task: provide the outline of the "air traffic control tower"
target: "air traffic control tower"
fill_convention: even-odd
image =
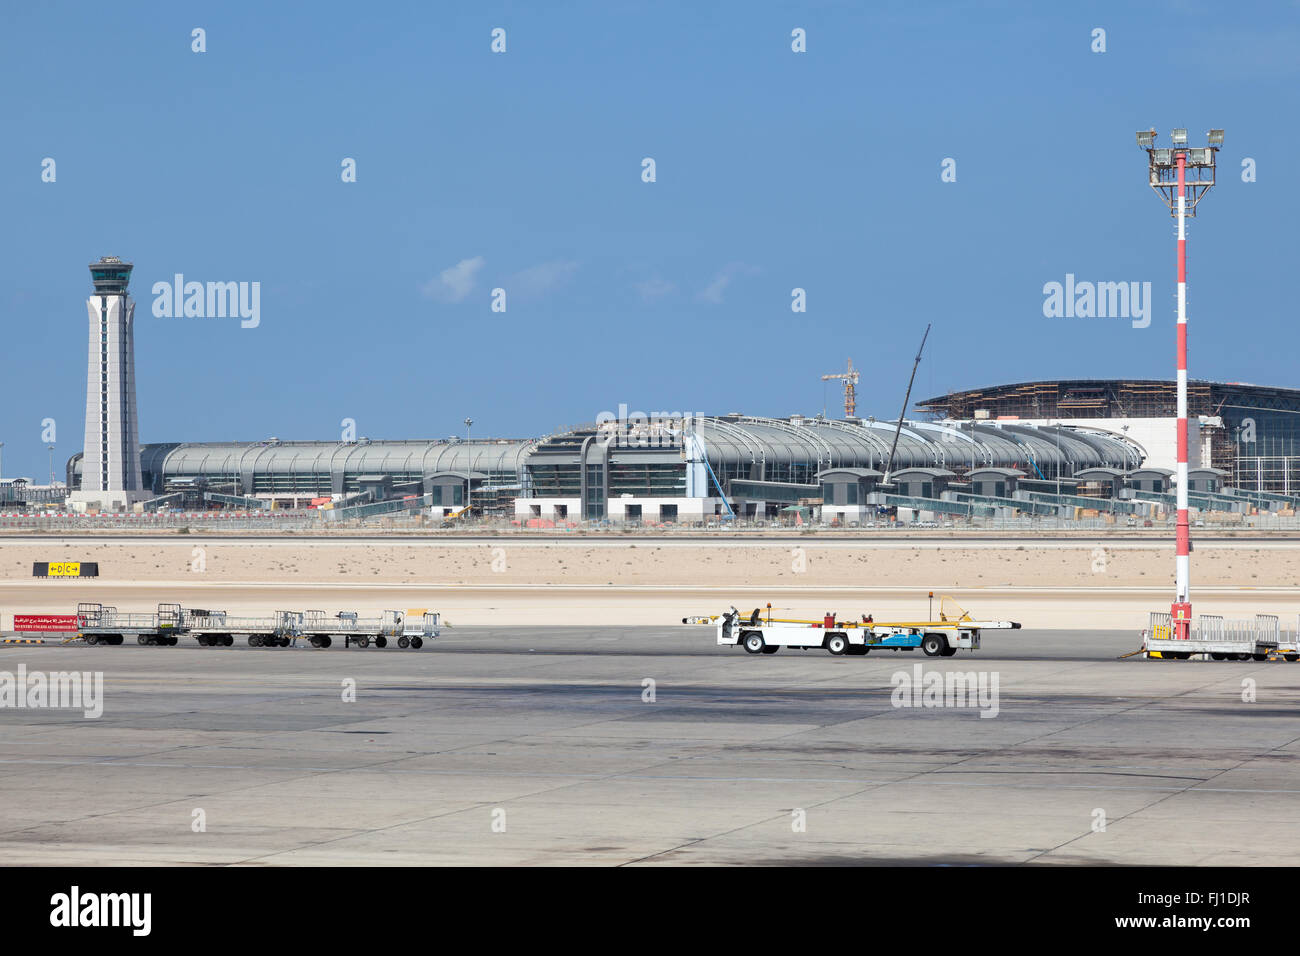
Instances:
[[[134,366],[133,320],[135,304],[126,292],[133,265],[111,255],[89,265],[94,291],[87,301],[89,324],[89,350],[83,467],[81,489],[69,495],[69,506],[78,511],[107,512],[129,511],[138,502],[154,496],[142,488]]]

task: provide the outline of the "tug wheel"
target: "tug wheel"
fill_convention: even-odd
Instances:
[[[762,653],[765,643],[760,632],[747,631],[742,633],[742,643],[745,649],[748,653],[755,654]]]

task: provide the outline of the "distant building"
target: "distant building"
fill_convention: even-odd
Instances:
[[[896,424],[866,419],[763,418],[738,414],[673,420],[631,432],[594,422],[533,440],[487,440],[311,442],[268,439],[262,442],[151,444],[142,449],[144,487],[161,495],[193,493],[200,483],[210,492],[274,503],[278,507],[306,507],[326,495],[338,502],[367,495],[424,498],[434,514],[450,515],[463,509],[529,521],[701,522],[727,516],[729,507],[741,518],[774,518],[792,508],[819,506],[831,495],[827,512],[845,521],[864,520],[877,511],[865,498],[875,490],[893,449],[893,470],[911,494],[926,496],[942,491],[955,476],[1000,467],[1043,480],[1069,480],[1079,468],[1107,466],[1127,471],[1143,463],[1135,445],[1105,432],[1004,423],[943,424],[905,421],[895,444]],[[68,462],[68,483],[76,488],[85,468],[80,455]]]
[[[918,402],[917,409],[943,419],[1029,424],[1058,424],[1109,431],[1137,444],[1143,451],[1145,467],[1174,470],[1176,463],[1176,383],[1171,380],[1088,379],[1034,381],[958,391]],[[1222,470],[1222,483],[1241,489],[1287,495],[1300,494],[1300,389],[1193,380],[1188,383],[1189,455],[1191,467]]]

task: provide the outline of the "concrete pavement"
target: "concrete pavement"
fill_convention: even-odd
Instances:
[[[105,714],[97,721],[69,711],[0,708],[0,857],[18,864],[479,864],[986,863],[1297,864],[1300,854],[1293,813],[1300,790],[1300,665],[1117,660],[1136,644],[1131,634],[1063,632],[989,634],[983,651],[935,661],[914,653],[838,659],[817,651],[755,657],[713,645],[709,629],[607,628],[457,628],[423,651],[11,646],[0,649],[0,670],[103,670]],[[998,678],[998,715],[982,719],[973,707],[891,707],[892,681],[920,663],[924,672],[974,672]],[[1242,680],[1256,682],[1257,702],[1242,703]],[[355,681],[356,700],[344,701],[348,681]]]

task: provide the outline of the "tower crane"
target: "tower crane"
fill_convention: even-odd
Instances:
[[[856,417],[856,385],[859,379],[859,370],[854,369],[851,358],[847,360],[847,372],[826,374],[822,376],[822,381],[835,380],[844,380],[844,405],[845,417],[850,419]]]

